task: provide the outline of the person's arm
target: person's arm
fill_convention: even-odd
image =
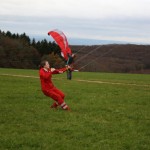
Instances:
[[[65,72],[66,70],[66,68],[56,69],[53,68],[53,70],[51,69],[52,74],[60,74]]]

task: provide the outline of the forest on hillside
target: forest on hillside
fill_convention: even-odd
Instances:
[[[82,71],[99,72],[113,72],[136,73],[150,73],[150,45],[146,45],[120,44],[111,44],[109,45],[94,45],[90,46],[82,45],[79,46],[75,45],[70,45],[71,51],[77,55],[75,59],[74,64],[75,69]],[[5,32],[0,30],[0,68],[17,68],[34,69],[38,69],[41,60],[46,59],[49,61],[52,67],[60,68],[65,66],[65,62],[61,55],[61,51],[59,47],[55,42],[51,42],[44,39],[40,41],[35,41],[35,39],[30,39],[25,33],[21,34],[14,34],[9,31]]]
[[[37,43],[34,38],[31,40],[25,33],[18,35],[20,34],[13,34],[9,31],[5,32],[0,31],[0,67],[7,68],[22,68],[37,69],[39,65],[41,60],[45,59],[49,61],[52,67],[60,67],[64,66],[64,62],[62,58],[60,56],[60,49],[56,43],[54,42],[49,42],[45,39],[41,41],[37,41]]]
[[[81,46],[71,46],[71,47],[74,51],[74,53],[77,53],[77,58],[75,62],[75,64],[81,71],[85,71],[104,72],[115,72],[134,73],[150,73],[150,45],[139,45],[127,44],[123,45],[117,44],[109,44],[111,45],[107,45]]]

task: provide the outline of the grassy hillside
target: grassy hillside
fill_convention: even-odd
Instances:
[[[118,44],[115,44],[111,45],[104,45],[84,46],[73,46],[71,47],[73,52],[76,53],[77,57],[76,56],[75,64],[77,68],[82,70],[83,71],[103,72],[114,72],[133,73],[150,73],[150,45],[138,45],[124,44],[126,45],[121,44],[117,45]]]
[[[150,103],[150,75],[126,74],[96,73],[77,72],[73,74],[73,80],[70,81],[66,80],[66,74],[59,75],[55,75],[53,80],[54,84],[66,94],[66,102],[71,108],[71,112],[62,111],[61,109],[55,110],[50,109],[49,107],[52,103],[51,99],[43,95],[40,88],[40,83],[38,78],[10,76],[8,75],[16,75],[33,76],[38,77],[38,70],[32,70],[6,69],[0,69],[0,134],[0,149],[10,149],[14,150],[18,149],[23,150],[29,149],[34,150],[47,150],[51,149],[64,150],[100,149],[104,150],[129,149],[136,150],[149,149],[150,123],[149,111]]]

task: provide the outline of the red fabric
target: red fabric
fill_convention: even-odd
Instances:
[[[52,82],[51,77],[52,79],[52,74],[58,74],[60,70],[61,71],[63,70],[59,69],[56,69],[56,70],[52,72],[50,71],[51,70],[47,71],[42,68],[39,70],[39,73],[41,82],[41,86],[42,90],[45,95],[50,97],[56,101],[57,101],[60,106],[64,101],[64,97],[65,97],[64,93],[57,89]],[[61,68],[64,70],[66,69]]]
[[[52,88],[52,89],[45,91],[42,92],[47,96],[50,97],[54,100],[57,101],[57,102],[60,106],[64,101],[64,97],[65,97],[64,93],[55,87]]]
[[[58,70],[61,71],[65,72],[67,69],[68,68],[62,68]]]
[[[70,54],[72,54],[70,47],[69,49],[69,45],[66,37],[64,33],[58,30],[54,30],[49,32],[48,33],[49,36],[50,34],[59,46],[63,55],[64,59],[67,60],[68,60],[68,54],[72,55]]]

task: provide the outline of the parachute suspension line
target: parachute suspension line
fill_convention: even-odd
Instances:
[[[84,68],[90,64],[95,61],[99,58],[103,57],[107,54],[111,52],[114,48],[111,49],[102,55],[98,56],[98,57],[87,64],[79,68],[78,70],[80,70]]]
[[[81,51],[81,50],[85,49],[86,46],[83,47],[76,52],[75,55]]]
[[[85,55],[76,61],[75,64],[80,61],[86,57],[90,54],[91,54],[98,49],[104,45],[101,45],[99,46]]]

